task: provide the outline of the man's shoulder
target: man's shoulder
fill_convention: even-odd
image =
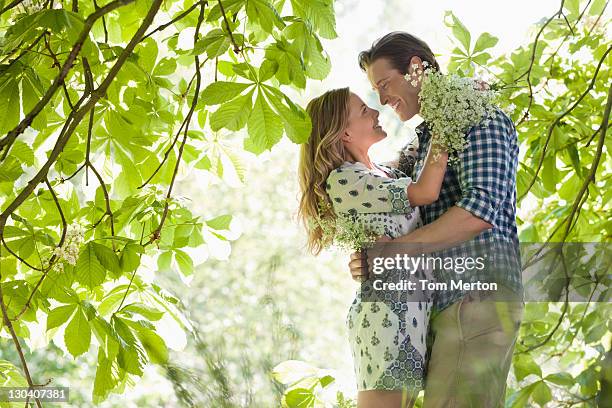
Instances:
[[[478,124],[469,129],[467,133],[468,138],[480,137],[485,136],[491,137],[514,138],[516,137],[516,129],[512,120],[501,108],[497,107],[494,113],[484,119]]]

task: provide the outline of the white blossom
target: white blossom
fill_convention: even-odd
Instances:
[[[451,155],[451,163],[456,160],[456,155],[453,161],[452,155],[464,150],[467,146],[466,134],[472,126],[482,123],[486,123],[495,114],[496,108],[494,104],[497,95],[495,91],[484,88],[472,79],[461,77],[455,74],[444,75],[437,71],[428,68],[423,76],[419,99],[421,108],[420,114],[428,125],[431,132],[435,137],[438,144],[442,145]],[[406,79],[414,85],[414,80],[406,75]]]
[[[85,229],[79,224],[76,222],[67,226],[65,237],[62,247],[56,247],[53,252],[58,259],[56,265],[59,271],[63,271],[64,267],[63,262],[66,262],[71,265],[76,265],[81,246],[84,242],[84,237]]]

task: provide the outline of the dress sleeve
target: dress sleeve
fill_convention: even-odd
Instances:
[[[351,214],[364,213],[408,213],[412,211],[407,195],[407,187],[414,181],[409,177],[405,177],[393,179],[372,174],[364,170],[345,168],[339,168],[332,171],[327,179],[326,190],[333,204],[336,213],[347,213]]]

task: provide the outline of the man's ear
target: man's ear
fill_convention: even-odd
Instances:
[[[413,56],[410,61],[407,72],[411,74],[418,69],[423,69],[422,62],[421,58],[417,56]],[[418,68],[416,67],[414,66],[418,66]]]

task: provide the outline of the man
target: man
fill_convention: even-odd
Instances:
[[[459,163],[448,168],[438,201],[421,208],[425,226],[392,242],[406,246],[417,243],[437,251],[438,255],[457,258],[475,253],[477,248],[487,248],[495,264],[482,271],[465,271],[460,278],[465,282],[475,282],[483,279],[500,283],[497,291],[473,292],[462,289],[441,291],[434,294],[434,312],[430,323],[432,342],[428,367],[424,404],[425,408],[442,407],[504,407],[506,380],[524,307],[518,255],[518,240],[516,224],[516,172],[518,160],[517,134],[512,121],[499,110],[494,118],[473,128],[467,133],[468,147],[458,155]],[[422,40],[403,32],[393,32],[377,40],[371,48],[359,54],[359,65],[366,73],[382,104],[391,106],[402,121],[406,121],[419,113],[420,72],[427,66],[440,70],[432,51]],[[425,122],[416,128],[419,144],[414,169],[406,169],[413,178],[417,179],[432,138]],[[362,264],[360,254],[353,254],[349,265],[354,278],[361,278],[369,269]],[[435,269],[434,274],[437,280],[448,282],[453,279],[453,271]],[[414,80],[405,80],[406,73]]]

